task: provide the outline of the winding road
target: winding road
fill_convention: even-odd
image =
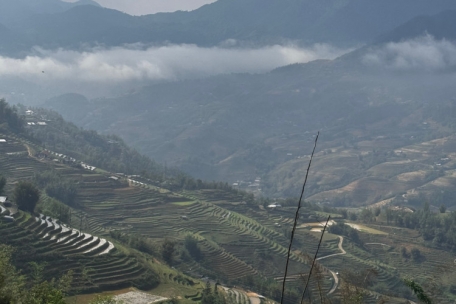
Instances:
[[[338,253],[325,256],[316,259],[319,261],[328,258],[341,255],[345,255],[346,253],[342,246],[343,244],[343,240],[344,240],[343,236],[338,236],[340,240],[339,241],[338,247],[341,251],[341,253]],[[334,279],[333,287],[332,287],[328,293],[328,295],[330,295],[335,292],[335,291],[337,288],[339,283],[339,279],[336,273],[335,272],[328,269],[332,275]]]
[[[343,245],[344,237],[342,236],[338,236],[339,238],[339,242],[338,247],[341,252],[340,253],[332,254],[326,256],[320,257],[316,259],[318,261],[329,258],[341,255],[345,255],[346,253],[342,246]],[[335,292],[337,288],[339,283],[339,279],[336,272],[333,271],[329,269],[328,270],[331,274],[333,276],[334,282],[332,287],[328,293],[328,295],[330,295]],[[287,280],[291,280],[301,278],[306,275],[300,274],[297,274],[293,275],[289,275],[287,276]],[[276,277],[275,280],[280,281],[278,280],[283,280],[283,277]]]
[[[339,241],[338,247],[341,251],[341,253],[332,254],[327,256],[322,256],[324,257],[317,258],[317,261],[328,258],[335,256],[341,255],[345,255],[346,253],[346,252],[342,247],[343,242],[344,238],[342,236],[338,236],[340,240]]]

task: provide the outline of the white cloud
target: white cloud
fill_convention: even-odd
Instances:
[[[363,63],[369,65],[385,67],[390,69],[405,70],[425,70],[429,71],[436,70],[443,70],[456,67],[456,44],[447,40],[437,40],[429,34],[421,37],[397,43],[388,43],[379,49],[370,52],[363,57]]]
[[[294,63],[303,63],[318,59],[332,59],[343,54],[345,51],[323,44],[318,44],[308,48],[300,48],[292,46],[273,46],[261,48],[225,48],[221,47],[203,48],[193,45],[174,45],[141,49],[130,47],[103,49],[95,49],[85,52],[79,52],[66,50],[50,51],[37,49],[37,55],[20,59],[4,57],[0,57],[0,78],[17,77],[36,83],[41,83],[59,81],[93,82],[106,83],[145,80],[169,80],[196,77],[201,77],[225,73],[264,72],[282,66]]]

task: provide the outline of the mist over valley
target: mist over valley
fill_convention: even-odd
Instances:
[[[50,303],[47,296],[53,294],[52,304],[75,303],[106,304],[150,302],[191,304],[350,303],[453,303],[456,298],[455,272],[456,222],[456,2],[452,0],[219,0],[178,5],[177,1],[140,12],[143,2],[132,0],[128,15],[120,2],[110,2],[110,9],[92,0],[0,0],[0,263],[10,280],[0,281],[0,301]],[[183,10],[147,14],[174,5]]]

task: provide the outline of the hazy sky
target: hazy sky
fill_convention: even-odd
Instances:
[[[217,0],[94,0],[105,7],[116,9],[130,14],[137,15],[141,15],[154,13],[159,12],[167,12],[179,10],[192,10],[197,8],[205,4],[211,3]],[[77,0],[63,0],[69,2],[74,2]]]

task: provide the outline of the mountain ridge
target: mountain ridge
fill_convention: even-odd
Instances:
[[[259,187],[268,195],[287,196],[297,192],[302,177],[300,173],[288,173],[297,169],[289,166],[304,162],[306,153],[301,150],[312,141],[312,134],[322,130],[322,158],[330,158],[331,151],[339,151],[341,146],[346,147],[355,163],[354,167],[342,169],[334,165],[331,180],[312,182],[310,193],[340,188],[368,173],[364,171],[379,162],[388,162],[386,158],[375,156],[372,151],[362,151],[372,157],[372,162],[366,160],[356,149],[361,149],[358,145],[364,140],[375,146],[375,136],[384,136],[391,139],[385,152],[393,158],[392,151],[417,141],[425,141],[427,131],[437,138],[448,136],[449,113],[436,112],[434,107],[451,108],[453,104],[449,95],[454,91],[446,74],[437,71],[430,75],[426,69],[411,72],[385,68],[382,64],[372,66],[364,62],[366,56],[382,49],[383,45],[374,43],[332,60],[320,60],[278,68],[268,73],[220,75],[203,79],[151,85],[126,96],[94,100],[74,111],[65,111],[65,98],[56,98],[46,105],[62,113],[67,118],[83,126],[94,128],[102,132],[116,132],[129,143],[156,159],[175,165],[199,178],[250,182],[261,176],[263,184]],[[420,118],[430,129],[424,129],[419,125],[414,129],[414,115]],[[429,81],[439,84],[432,87],[426,85]],[[139,130],[148,137],[134,135]],[[439,95],[438,102],[429,103]],[[427,121],[437,121],[431,125]],[[394,134],[400,129],[402,134]]]
[[[30,39],[29,47],[36,45],[46,48],[76,48],[81,45],[103,45],[107,47],[132,43],[159,44],[171,43],[176,44],[188,43],[203,46],[212,46],[219,45],[229,39],[240,44],[245,43],[258,46],[275,44],[294,43],[305,45],[316,43],[328,43],[340,46],[351,46],[372,42],[378,36],[394,28],[416,16],[434,14],[444,10],[456,9],[456,2],[447,0],[437,0],[432,2],[421,0],[381,1],[341,0],[334,0],[322,6],[318,0],[289,0],[285,1],[271,0],[226,1],[221,0],[189,12],[162,13],[140,16],[132,16],[91,5],[67,6],[64,12],[54,9],[23,13],[28,18],[15,18],[13,29],[18,29]],[[90,26],[79,20],[82,13],[88,16],[92,15]],[[10,26],[8,17],[0,15],[0,23]],[[42,13],[50,14],[41,17]]]

